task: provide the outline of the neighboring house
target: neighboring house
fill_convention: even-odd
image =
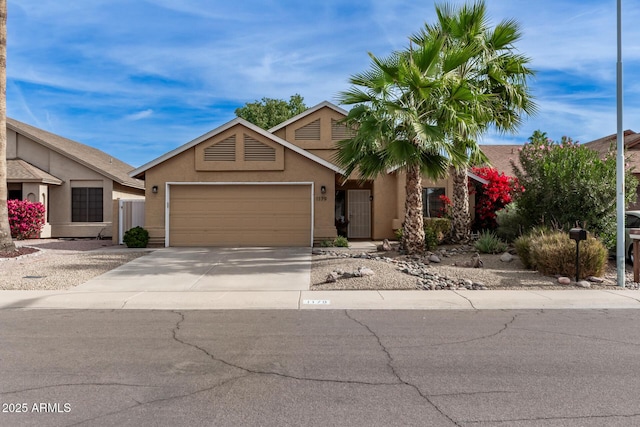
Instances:
[[[8,198],[41,202],[46,208],[46,222],[40,237],[111,237],[113,233],[114,200],[119,198],[128,199],[144,198],[144,182],[127,175],[133,167],[99,150],[45,131],[7,117],[7,174]]]
[[[632,171],[636,177],[640,180],[640,134],[630,130],[625,130],[623,134],[624,136],[624,156]],[[587,147],[598,152],[603,157],[610,153],[617,153],[617,134],[613,134],[584,144]],[[628,206],[627,210],[635,210],[640,209],[640,184],[637,189],[638,201]]]
[[[335,143],[349,136],[347,130],[340,122],[346,115],[346,111],[328,102],[323,102],[267,131],[239,117],[187,143],[132,171],[129,175],[146,181],[145,228],[150,232],[151,244],[167,246],[310,246],[314,242],[335,238],[339,230],[350,239],[381,239],[394,237],[394,230],[401,228],[404,216],[405,190],[405,176],[401,170],[391,171],[373,180],[360,181],[354,177],[344,178],[344,171],[334,162]],[[439,195],[452,195],[452,180],[444,179],[435,182],[424,180],[425,216],[435,216],[442,206]],[[470,174],[476,180],[483,180]]]
[[[520,167],[519,155],[519,151],[524,145],[480,145],[481,150],[489,160],[489,166],[495,168],[498,172],[508,176],[515,176],[513,170],[512,161],[516,166]]]

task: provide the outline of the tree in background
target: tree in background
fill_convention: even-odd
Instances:
[[[560,142],[554,142],[546,138],[546,134],[538,133],[531,137],[519,152],[520,167],[514,166],[514,173],[524,190],[516,194],[517,213],[525,230],[538,225],[544,225],[567,229],[578,225],[597,235],[608,248],[615,246],[616,230],[616,158],[612,152],[603,159],[599,158],[599,153],[575,142],[571,138],[563,137]],[[625,204],[635,201],[638,181],[628,169],[625,178]]]
[[[7,34],[6,24],[7,22],[7,0],[0,0],[0,251],[15,251],[15,245],[12,240],[9,222],[7,200],[8,196],[7,179],[6,147],[7,143],[6,126],[6,56]]]
[[[518,23],[511,19],[502,21],[492,28],[489,24],[484,1],[477,1],[470,5],[464,5],[458,8],[448,4],[435,6],[438,18],[436,25],[427,25],[424,31],[411,40],[419,44],[430,38],[445,38],[445,48],[452,50],[464,50],[471,53],[466,61],[458,67],[456,79],[464,80],[469,88],[477,93],[486,95],[481,101],[467,105],[467,113],[477,125],[475,129],[469,126],[450,127],[447,131],[447,136],[453,140],[459,151],[464,150],[469,154],[469,162],[478,164],[486,161],[477,146],[476,139],[491,126],[503,132],[513,132],[519,127],[522,115],[535,113],[536,106],[528,89],[527,79],[535,73],[528,67],[530,60],[516,52],[515,44],[520,40],[521,34]],[[453,203],[452,216],[452,241],[465,242],[469,237],[471,221],[469,207],[467,166],[463,164],[454,168],[453,173],[454,183],[452,199]]]
[[[283,100],[268,98],[264,98],[260,101],[256,101],[251,103],[247,103],[242,107],[235,109],[236,116],[240,117],[266,130],[271,128],[307,110],[303,97],[298,94],[291,96],[289,102]]]

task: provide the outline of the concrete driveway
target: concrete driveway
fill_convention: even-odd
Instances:
[[[163,248],[139,258],[77,286],[74,290],[82,292],[101,291],[128,292],[165,291],[169,292],[184,291],[293,291],[308,290],[310,284],[311,252],[310,248]]]

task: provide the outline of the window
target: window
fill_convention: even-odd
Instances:
[[[437,217],[441,216],[444,209],[445,208],[444,203],[440,197],[445,195],[445,188],[434,188],[430,187],[428,188],[423,188],[423,194],[422,192],[423,202],[423,216],[428,217]]]
[[[86,188],[72,188],[72,222],[103,222],[103,188]]]

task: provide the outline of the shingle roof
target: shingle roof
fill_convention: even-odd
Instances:
[[[516,166],[520,167],[519,156],[519,150],[523,145],[480,145],[480,149],[487,157],[491,166],[507,176],[514,176],[513,168],[511,164],[512,160]]]
[[[640,133],[637,133],[631,130],[626,130],[623,132],[625,149],[624,155],[627,160],[627,162],[636,174],[640,173]],[[611,152],[615,153],[617,149],[616,145],[617,141],[617,134],[612,134],[584,144],[586,146],[600,153],[603,158],[607,153]]]
[[[7,162],[7,182],[35,182],[49,184],[60,185],[63,181],[36,167],[21,159],[9,159]]]
[[[129,177],[128,173],[134,169],[133,166],[121,161],[102,151],[95,148],[60,136],[7,117],[7,128],[27,137],[60,154],[77,162],[98,173],[105,176],[122,185],[139,189],[144,189],[144,181]]]

